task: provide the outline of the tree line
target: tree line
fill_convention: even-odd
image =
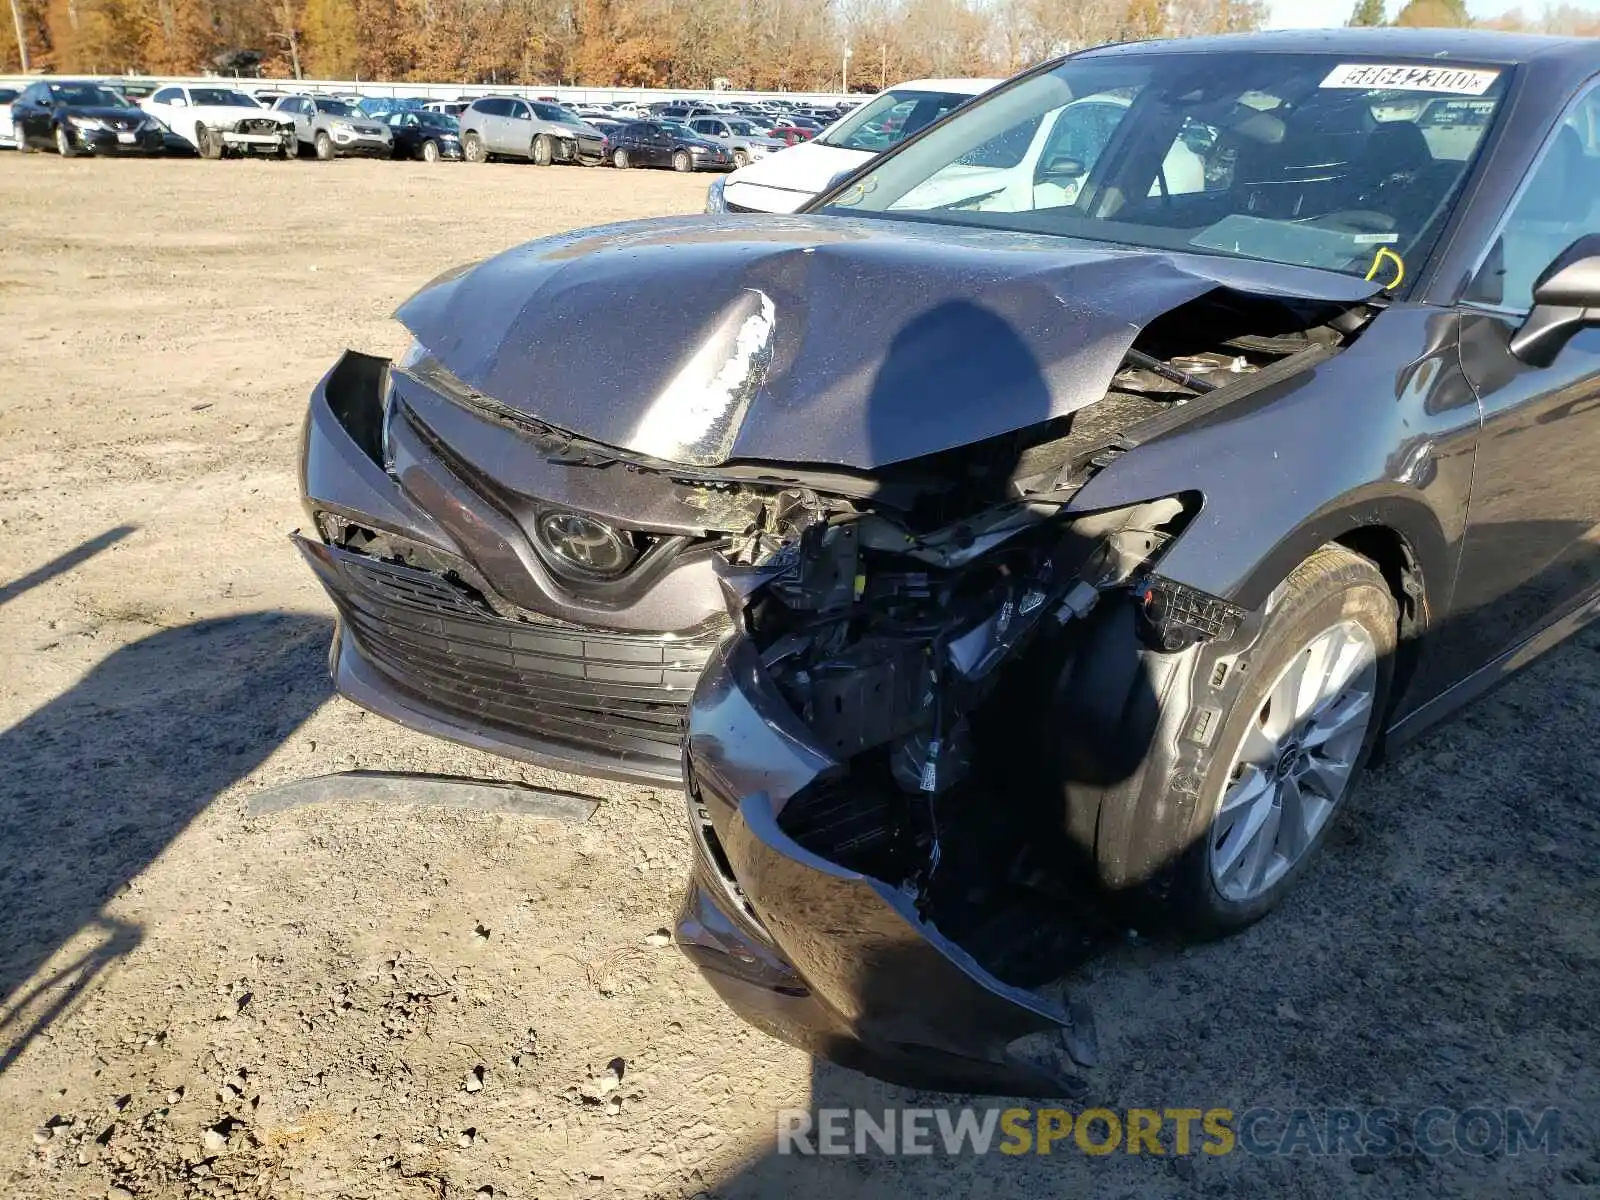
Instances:
[[[872,90],[897,80],[926,76],[1005,76],[1043,59],[1100,42],[1257,29],[1266,17],[1266,0],[9,0],[16,37],[0,43],[0,71],[27,67],[64,74],[257,74],[287,77],[523,84],[578,84],[707,89],[723,78],[735,89]],[[1600,16],[1562,4],[1529,19],[1517,8],[1483,25],[1586,35],[1600,32]],[[1406,0],[1393,23],[1431,26],[1472,24],[1463,0]],[[1384,0],[1356,0],[1350,25],[1384,24],[1387,16]]]
[[[98,74],[257,73],[280,77],[639,86],[708,89],[720,78],[739,89],[874,90],[885,83],[918,76],[1003,76],[1053,55],[1105,41],[1259,28],[1265,14],[1265,0],[10,0],[31,69]],[[20,66],[19,44],[0,42],[0,71]]]

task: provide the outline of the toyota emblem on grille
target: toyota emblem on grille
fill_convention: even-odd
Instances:
[[[604,578],[618,574],[630,566],[636,555],[635,548],[624,533],[602,522],[578,513],[556,511],[541,514],[536,526],[538,544],[553,568],[570,575]]]

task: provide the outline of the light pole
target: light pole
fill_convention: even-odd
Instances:
[[[851,48],[847,45],[843,50],[841,69],[841,93],[848,95],[848,64],[853,52]]]
[[[23,72],[28,72],[30,68],[26,34],[21,11],[17,0],[11,0],[11,9],[18,46],[20,66]]]

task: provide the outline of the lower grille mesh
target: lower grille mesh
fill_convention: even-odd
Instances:
[[[706,660],[726,629],[725,621],[684,636],[611,633],[581,628],[531,624],[487,613],[466,594],[438,576],[337,550],[330,551],[342,585],[335,597],[352,635],[366,658],[394,682],[429,705],[494,726],[602,753],[677,760],[682,714]]]

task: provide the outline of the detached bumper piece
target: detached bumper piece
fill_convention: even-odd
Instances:
[[[905,1086],[1039,1096],[1068,1094],[1073,1018],[1065,1008],[999,979],[919,914],[910,895],[882,881],[823,858],[800,845],[779,826],[785,804],[806,788],[824,785],[839,769],[775,694],[751,644],[736,638],[714,655],[694,701],[688,750],[691,816],[698,852],[694,878],[676,933],[680,945],[726,1002],[756,1027],[819,1055]]]
[[[722,629],[710,630],[698,638],[621,634],[508,619],[487,611],[466,592],[431,572],[385,562],[299,537],[298,546],[338,607],[342,624],[333,666],[341,690],[386,716],[443,736],[528,758],[626,778],[674,783],[679,779],[682,718],[694,684]]]

